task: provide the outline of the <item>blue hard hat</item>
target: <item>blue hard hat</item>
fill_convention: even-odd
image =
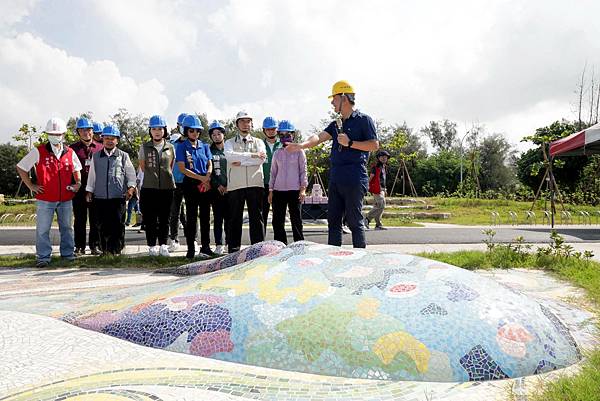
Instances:
[[[121,134],[119,130],[116,126],[111,125],[107,125],[107,126],[103,128],[102,133],[103,136],[110,136],[119,137],[120,139]]]
[[[98,122],[94,122],[93,125],[93,132],[101,134],[103,130],[104,127],[103,124]]]
[[[204,128],[199,118],[195,115],[188,115],[183,119],[182,124],[182,126],[196,129],[200,129],[203,130]]]
[[[167,125],[163,117],[159,115],[155,115],[151,117],[150,116],[149,124],[149,128],[163,128],[167,126]]]
[[[179,115],[177,119],[177,124],[178,124],[182,125],[183,123],[184,118],[189,114],[186,113],[183,113],[179,114]]]
[[[222,125],[218,120],[214,120],[210,123],[208,131],[209,133],[209,134],[215,129],[220,129],[224,134],[225,130],[225,129]]]
[[[287,120],[281,120],[278,125],[277,130],[280,132],[295,132],[295,128],[291,122]]]
[[[93,128],[93,124],[91,120],[85,117],[81,117],[77,120],[76,125],[76,129],[78,129]]]
[[[278,126],[277,122],[274,118],[269,116],[270,117],[266,117],[263,121],[262,128],[264,129],[268,129],[277,128]]]

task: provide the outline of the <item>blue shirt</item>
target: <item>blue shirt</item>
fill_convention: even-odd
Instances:
[[[324,131],[331,135],[333,142],[330,157],[330,182],[345,184],[360,183],[364,185],[368,182],[368,178],[366,166],[370,152],[340,146],[337,140],[338,130],[336,121],[332,121],[325,129]],[[342,131],[353,141],[357,141],[377,140],[377,136],[372,118],[369,116],[358,111],[353,111],[349,118],[343,121],[342,126]]]
[[[173,176],[176,184],[177,183],[181,183],[183,182],[184,174],[179,170],[179,166],[175,162],[173,169]],[[170,142],[174,145],[175,150],[175,154],[177,155],[177,149],[179,145],[184,142],[182,142],[178,140]]]
[[[212,160],[212,154],[209,145],[197,139],[197,147],[193,147],[190,141],[186,140],[178,145],[176,151],[176,162],[184,162],[186,168],[200,175],[207,175],[208,160]]]

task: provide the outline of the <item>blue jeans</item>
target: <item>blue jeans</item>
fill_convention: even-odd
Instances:
[[[131,219],[133,211],[134,212],[139,213],[139,208],[138,199],[137,197],[133,197],[128,201],[127,208],[127,216],[125,224],[128,225],[131,223]]]
[[[50,238],[50,231],[55,211],[57,215],[60,235],[60,256],[67,258],[74,258],[74,245],[72,219],[72,201],[60,202],[52,202],[37,200],[36,237],[36,257],[38,261],[43,261],[50,262],[52,250],[52,246]]]
[[[366,243],[362,212],[363,200],[367,190],[366,184],[361,183],[349,184],[330,183],[328,194],[328,245],[342,246],[342,224],[344,216],[348,227],[352,233],[352,242],[354,248],[366,248]]]

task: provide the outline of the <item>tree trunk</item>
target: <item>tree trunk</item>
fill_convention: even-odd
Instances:
[[[581,75],[581,80],[579,86],[579,93],[578,114],[578,130],[582,130],[582,108],[584,89],[585,76],[585,72],[587,65],[587,61],[584,67],[584,68]]]

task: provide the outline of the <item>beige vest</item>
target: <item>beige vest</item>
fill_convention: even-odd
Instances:
[[[264,187],[264,176],[262,164],[249,166],[233,166],[228,160],[227,167],[228,182],[227,187],[228,191],[232,191],[237,189],[251,187]],[[259,151],[257,145],[260,139],[251,136],[252,141],[243,141],[240,135],[236,135],[235,137],[228,140],[232,145],[233,152],[250,152],[255,153]]]

